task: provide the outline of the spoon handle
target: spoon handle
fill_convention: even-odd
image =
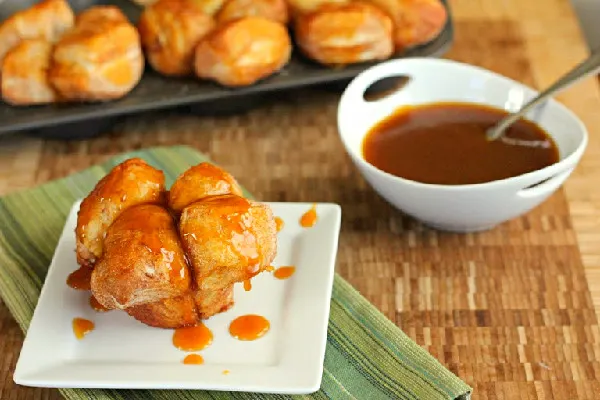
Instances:
[[[486,134],[488,140],[494,140],[500,137],[507,128],[520,119],[532,109],[557,93],[569,87],[578,80],[585,78],[600,70],[600,49],[595,49],[589,57],[566,74],[557,81],[546,90],[542,92],[536,97],[523,106],[520,110],[505,117],[496,125],[488,130]]]

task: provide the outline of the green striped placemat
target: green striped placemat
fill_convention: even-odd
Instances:
[[[66,399],[291,399],[297,398],[320,399],[357,399],[361,400],[396,399],[469,399],[471,388],[410,339],[345,281],[337,275],[334,283],[328,331],[328,339],[322,384],[318,392],[305,396],[266,395],[249,393],[169,390],[131,390],[59,389]],[[0,198],[0,295],[25,333],[31,319],[45,275],[68,213],[74,201],[85,196],[105,173],[117,164],[130,157],[140,157],[165,172],[168,186],[183,171],[190,166],[208,159],[189,147],[169,147],[143,150],[118,156],[103,164],[62,179],[25,191]]]

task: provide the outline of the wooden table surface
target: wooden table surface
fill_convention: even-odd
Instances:
[[[447,57],[480,65],[541,89],[588,54],[578,23],[568,0],[521,1],[517,0],[451,0],[457,35],[455,44]],[[120,152],[157,145],[189,144],[203,151],[211,151],[206,138],[200,140],[198,135],[219,134],[218,125],[204,124],[202,117],[165,114],[163,121],[161,115],[129,117],[108,134],[93,140],[76,142],[45,141],[21,135],[0,139],[0,195],[26,188],[72,173]],[[580,83],[560,96],[560,100],[576,113],[588,127],[590,138],[588,149],[580,165],[565,186],[573,222],[596,312],[600,316],[600,183],[600,95],[598,82],[591,79]],[[12,377],[6,377],[0,384],[0,399],[32,398],[61,398],[55,390],[22,388],[13,384]],[[7,347],[20,343],[22,336],[4,306],[0,303],[0,338]],[[318,119],[306,122],[313,125],[326,125],[328,130],[335,130],[335,119],[326,120]],[[546,398],[543,390],[536,387],[530,398]],[[2,363],[14,363],[17,355],[12,350],[11,356],[3,359]],[[240,124],[253,122],[251,118],[232,117]],[[335,96],[330,94],[328,98],[328,107],[335,107]],[[600,382],[600,368],[590,372]],[[497,394],[495,398],[514,398],[504,394]],[[235,132],[230,133],[231,144],[235,143]],[[594,337],[600,337],[597,327],[593,333]],[[224,164],[236,164],[232,158]],[[275,179],[285,179],[274,172]],[[600,349],[596,348],[592,351],[600,355]],[[275,109],[290,110],[283,106]]]

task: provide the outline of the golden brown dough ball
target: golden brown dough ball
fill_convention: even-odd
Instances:
[[[448,17],[446,7],[438,0],[365,0],[383,9],[392,19],[394,24],[394,41],[396,50],[401,51],[431,41],[440,33],[444,26]]]
[[[14,105],[30,105],[51,103],[56,100],[57,94],[48,81],[47,76],[52,50],[52,44],[44,39],[29,39],[22,41],[7,53],[2,63],[2,73],[1,88],[2,98],[8,103]]]
[[[219,24],[236,19],[250,16],[263,17],[283,24],[287,24],[289,18],[288,13],[288,8],[286,0],[228,0],[218,13],[216,18]]]
[[[186,0],[193,3],[198,7],[205,13],[211,16],[215,16],[215,15],[222,7],[225,0]]]
[[[446,9],[442,3],[438,0],[399,0],[404,11],[401,16],[401,23],[398,24],[395,35],[395,41],[397,49],[403,49],[426,43],[432,40],[439,35],[445,24],[448,16]]]
[[[190,0],[159,0],[158,2],[146,8],[142,14],[138,27],[149,64],[157,71],[165,75],[176,76],[192,75],[194,51],[198,43],[214,28],[215,24],[211,16],[205,13]]]
[[[187,206],[206,197],[219,195],[234,194],[239,196],[243,196],[242,190],[233,176],[219,167],[209,163],[204,162],[190,168],[177,178],[171,187],[167,199],[169,208],[173,211],[178,214]]]
[[[74,15],[66,0],[45,0],[28,9],[16,13],[0,24],[0,72],[2,65],[2,61],[7,52],[21,41],[25,39],[44,39],[50,42],[55,42],[68,30],[72,28],[74,21]]]
[[[163,172],[154,168],[141,159],[133,158],[125,161],[115,167],[97,183],[95,187],[82,202],[79,209],[76,230],[76,256],[79,264],[91,267],[101,258],[104,252],[104,239],[109,228],[120,215],[129,208],[142,204],[162,204],[165,187],[165,178]]]
[[[172,297],[182,296],[191,290],[191,277],[179,238],[177,228],[173,219],[168,210],[157,204],[140,204],[123,211],[107,230],[107,234],[104,240],[104,253],[95,266],[91,279],[91,289],[97,300],[104,306],[111,309],[123,309]]]
[[[329,5],[338,5],[349,4],[352,0],[287,0],[289,5],[290,11],[294,19],[302,15],[314,12],[323,7]]]
[[[52,64],[49,73],[50,81],[63,97],[70,100],[108,100],[122,97],[131,91],[140,80],[143,72],[144,61],[138,32],[117,7],[109,6],[97,6],[86,10],[77,17],[75,28],[66,34],[57,44],[54,51]]]
[[[300,16],[296,21],[295,29],[296,41],[303,52],[312,59],[326,65],[341,65],[376,60],[387,59],[393,53],[392,32],[392,23],[390,18],[377,7],[363,3],[351,3],[346,5],[327,5],[312,13]]]
[[[225,86],[241,86],[250,85],[278,71],[286,65],[290,58],[292,47],[290,38],[287,29],[284,25],[261,17],[246,17],[237,20],[231,21],[219,27],[200,43],[195,53],[195,72],[201,78],[212,79]]]
[[[180,238],[197,285],[195,296],[197,308],[202,318],[207,318],[230,307],[232,303],[231,290],[234,283],[252,278],[272,264],[277,252],[277,236],[276,227],[272,211],[268,205],[254,202],[235,195],[230,194],[221,196],[209,196],[184,208],[179,225]]]

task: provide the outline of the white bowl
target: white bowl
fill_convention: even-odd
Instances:
[[[338,110],[338,128],[344,146],[361,173],[379,194],[395,207],[433,227],[443,230],[468,232],[488,229],[500,223],[518,216],[538,205],[561,186],[579,162],[587,144],[587,131],[582,122],[564,106],[552,99],[527,116],[547,131],[557,144],[560,156],[559,162],[539,170],[514,177],[480,184],[462,185],[446,185],[426,184],[394,176],[375,167],[364,160],[362,150],[363,138],[373,126],[402,106],[444,102],[458,102],[483,104],[510,111],[514,111],[538,93],[534,90],[507,78],[480,68],[452,61],[435,59],[401,59],[382,63],[363,72],[350,83],[341,97]],[[385,77],[404,76],[411,78],[405,86],[379,100],[368,102],[364,100],[364,91],[374,83]]]

